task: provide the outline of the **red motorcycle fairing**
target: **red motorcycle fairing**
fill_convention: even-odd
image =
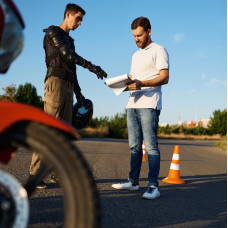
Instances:
[[[26,121],[30,122],[31,121],[43,124],[54,128],[67,133],[71,135],[76,139],[80,139],[80,135],[77,133],[75,129],[62,120],[56,118],[46,113],[39,109],[23,104],[19,103],[7,102],[0,102],[0,137],[1,139],[1,134],[5,131],[10,127],[19,122]],[[1,148],[0,151],[1,155],[0,157],[0,161],[4,163],[8,163],[8,162],[12,156],[15,149],[16,148],[10,147],[12,148],[6,147],[8,148]]]

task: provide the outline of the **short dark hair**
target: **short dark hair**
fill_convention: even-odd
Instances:
[[[84,15],[87,13],[79,6],[75,4],[71,3],[69,3],[68,5],[67,3],[64,14],[64,19],[66,17],[66,13],[69,12],[74,14],[78,12],[80,12]]]
[[[146,30],[151,29],[151,25],[149,19],[145,17],[139,17],[137,18],[132,22],[131,27],[132,30],[135,29],[140,26],[144,28],[145,31],[148,31]]]

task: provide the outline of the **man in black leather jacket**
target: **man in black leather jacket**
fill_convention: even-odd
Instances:
[[[46,57],[47,73],[45,78],[44,97],[44,111],[50,114],[61,118],[70,123],[72,123],[73,93],[76,95],[77,101],[82,101],[86,98],[82,94],[77,78],[76,69],[76,65],[79,65],[96,74],[98,79],[102,79],[107,77],[107,73],[102,70],[100,66],[96,66],[91,63],[80,56],[75,51],[74,40],[70,37],[69,32],[74,30],[81,25],[85,11],[79,6],[75,4],[67,4],[64,14],[64,20],[60,26],[51,26],[44,30],[45,34],[43,43]],[[30,175],[36,175],[40,167],[41,162],[36,153],[33,154],[30,170]],[[36,188],[44,188],[47,186],[43,183]],[[55,178],[53,175],[52,178],[53,182],[56,182]]]
[[[76,72],[76,64],[81,66],[96,74],[99,80],[104,78],[102,77],[107,77],[107,74],[98,66],[93,65],[92,63],[84,59],[75,52],[74,40],[69,36],[70,30],[75,30],[81,23],[86,12],[79,6],[75,4],[68,4],[65,11],[64,16],[64,20],[60,26],[51,26],[47,29],[43,30],[47,33],[44,38],[44,46],[46,57],[47,72],[45,80],[45,84],[50,77],[55,77],[55,80],[62,80],[67,81],[73,83],[73,89],[75,94],[78,101],[85,99],[83,95],[81,94],[81,90],[78,84]],[[59,116],[71,123],[71,119],[65,118],[61,115]],[[50,102],[45,99],[46,103]],[[55,117],[57,115],[54,113]],[[48,110],[45,111],[49,112]]]

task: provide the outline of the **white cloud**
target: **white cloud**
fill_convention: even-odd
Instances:
[[[195,94],[197,91],[197,89],[190,89],[187,91],[191,94]]]
[[[200,58],[205,59],[207,58],[207,54],[203,51],[199,51],[197,54]]]
[[[183,40],[184,36],[183,34],[175,34],[174,36],[174,40],[175,42],[179,42]]]
[[[206,74],[204,73],[201,74],[202,79],[205,79],[206,78]]]
[[[213,88],[217,88],[222,86],[226,86],[227,85],[227,81],[226,80],[222,80],[214,78],[213,78],[205,85],[212,87]]]

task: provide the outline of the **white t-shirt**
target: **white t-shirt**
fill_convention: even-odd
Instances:
[[[169,69],[169,58],[167,53],[164,47],[153,42],[144,48],[139,50],[133,55],[132,60],[130,75],[132,76],[132,79],[137,79],[141,81],[148,80],[152,79],[159,76],[159,71],[163,69]],[[160,110],[162,109],[162,97],[161,86],[156,87],[144,87],[137,91],[130,92],[129,102],[128,100],[127,108],[152,108]]]

